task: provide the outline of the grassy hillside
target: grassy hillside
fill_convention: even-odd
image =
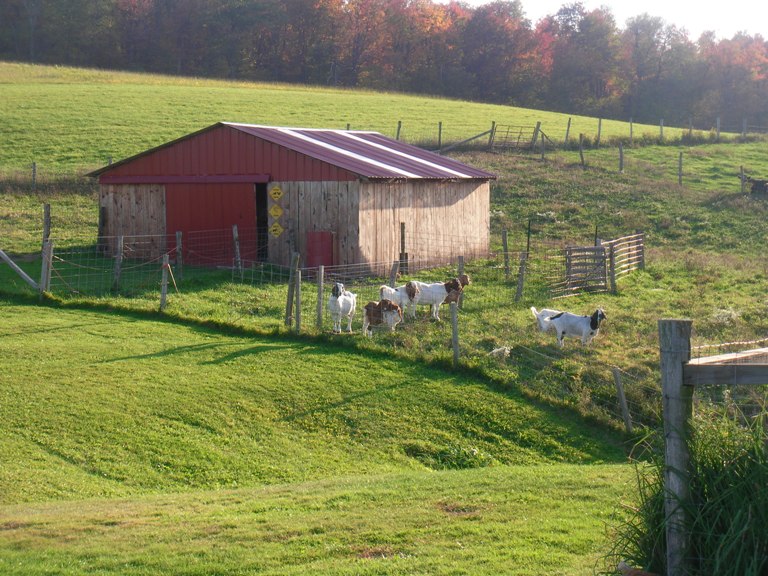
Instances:
[[[533,247],[588,243],[641,229],[647,233],[647,268],[620,281],[619,294],[588,294],[552,303],[533,290],[514,303],[515,279],[504,279],[499,260],[467,263],[473,279],[460,319],[465,369],[451,374],[434,368],[450,358],[448,326],[424,321],[400,326],[394,335],[293,337],[283,328],[284,285],[250,287],[227,275],[189,282],[170,296],[165,322],[149,318],[157,306],[156,290],[138,299],[67,296],[77,304],[105,311],[25,305],[31,290],[0,262],[0,292],[12,295],[0,304],[0,460],[0,572],[25,574],[101,572],[126,574],[177,573],[488,574],[590,574],[605,538],[601,523],[618,502],[629,471],[614,429],[595,427],[574,415],[595,410],[595,394],[616,409],[611,367],[619,367],[646,404],[658,403],[656,320],[662,317],[693,317],[695,343],[761,339],[768,331],[768,261],[765,256],[767,200],[740,192],[738,171],[768,176],[765,142],[723,145],[626,147],[624,173],[618,173],[616,148],[586,151],[584,169],[577,150],[524,156],[466,152],[456,157],[496,173],[491,214],[494,249],[499,251],[501,230],[509,230],[512,253],[525,250],[527,222],[531,221]],[[86,170],[222,120],[288,125],[370,128],[392,135],[400,119],[406,136],[433,137],[441,120],[446,140],[486,130],[492,121],[529,126],[541,120],[546,133],[565,132],[567,115],[408,96],[170,78],[0,63],[0,109],[7,120],[0,128],[0,249],[26,255],[40,250],[42,202],[51,203],[57,246],[94,242],[97,218],[94,185],[77,177]],[[530,305],[589,311],[602,305],[610,318],[591,348],[556,349],[553,337],[535,332]],[[597,119],[575,118],[570,134],[595,134]],[[488,349],[510,345],[514,356],[504,364],[487,358]],[[627,124],[603,122],[603,137],[623,137]],[[42,176],[33,191],[26,173],[34,160]],[[41,263],[30,258],[20,263],[37,279]],[[676,183],[680,151],[684,161],[683,185]],[[313,300],[303,302],[312,324]]]
[[[125,574],[182,572],[200,574],[248,571],[272,573],[446,573],[450,572],[532,574],[558,566],[564,574],[588,574],[599,552],[605,521],[625,488],[629,473],[622,448],[612,436],[562,410],[529,403],[512,389],[498,390],[469,375],[455,375],[382,356],[304,342],[237,336],[132,316],[16,305],[2,302],[0,336],[0,460],[0,571],[4,574],[78,574],[85,570]]]
[[[292,85],[254,84],[5,63],[0,62],[0,110],[3,120],[0,130],[0,174],[28,170],[32,162],[37,162],[41,174],[84,171],[106,164],[109,158],[120,159],[220,121],[228,121],[285,126],[370,129],[395,137],[398,121],[402,122],[401,137],[410,142],[421,140],[437,142],[438,124],[442,122],[443,142],[455,142],[488,130],[494,121],[500,125],[532,128],[538,121],[551,138],[563,141],[568,123],[568,115],[519,108],[396,94],[386,94]],[[581,132],[594,140],[598,129],[597,119],[573,115],[570,136],[576,139]],[[629,136],[629,125],[625,122],[603,121],[602,138]],[[658,127],[635,125],[635,135],[658,134]]]

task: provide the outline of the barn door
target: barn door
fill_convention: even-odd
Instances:
[[[268,238],[267,185],[264,183],[256,183],[255,188],[256,221],[257,261],[264,262],[268,260]]]

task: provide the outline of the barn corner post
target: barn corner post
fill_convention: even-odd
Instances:
[[[660,319],[658,323],[665,446],[664,491],[664,504],[666,539],[666,576],[684,576],[688,575],[687,556],[689,549],[688,520],[689,490],[689,468],[690,456],[688,443],[693,394],[692,387],[683,385],[684,366],[690,359],[690,341],[693,321]]]

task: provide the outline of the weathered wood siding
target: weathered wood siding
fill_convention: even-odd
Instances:
[[[360,256],[357,239],[359,230],[358,213],[359,183],[352,181],[307,181],[303,182],[272,182],[268,185],[269,239],[268,244],[269,262],[289,266],[293,250],[303,255],[307,253],[307,231],[332,231],[335,237],[335,265],[358,263]],[[277,186],[282,192],[280,199],[274,200],[270,193]],[[284,230],[279,236],[275,236],[272,230],[276,223]],[[281,208],[282,214],[276,218],[272,215],[275,204]]]
[[[99,235],[108,239],[100,245],[107,247],[110,254],[114,254],[115,246],[114,237],[123,236],[127,253],[136,258],[155,258],[166,250],[165,241],[166,227],[165,212],[166,202],[164,185],[134,184],[123,184],[121,185],[101,185],[100,190],[99,206],[101,215]]]
[[[460,255],[470,258],[486,257],[489,249],[490,209],[490,186],[488,182],[471,181],[453,182],[412,181],[385,183],[362,183],[360,191],[360,225],[359,240],[361,259],[370,263],[391,262],[400,256],[400,223],[405,223],[406,239],[406,250],[411,261],[433,264],[450,262]]]

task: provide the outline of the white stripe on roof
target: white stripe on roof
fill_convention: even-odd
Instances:
[[[446,172],[455,176],[467,178],[470,177],[469,175],[453,170],[445,166],[393,149],[377,143],[366,140],[348,132],[341,132],[339,133],[348,138],[364,143],[368,145],[416,162],[424,165],[433,168]]]
[[[289,128],[277,128],[280,132],[311,143],[318,146],[331,150],[336,153],[358,160],[371,165],[386,169],[410,178],[420,178],[420,176],[382,162],[379,162],[344,149],[313,139],[308,136],[297,132]],[[330,130],[325,132],[342,133],[342,131]]]

